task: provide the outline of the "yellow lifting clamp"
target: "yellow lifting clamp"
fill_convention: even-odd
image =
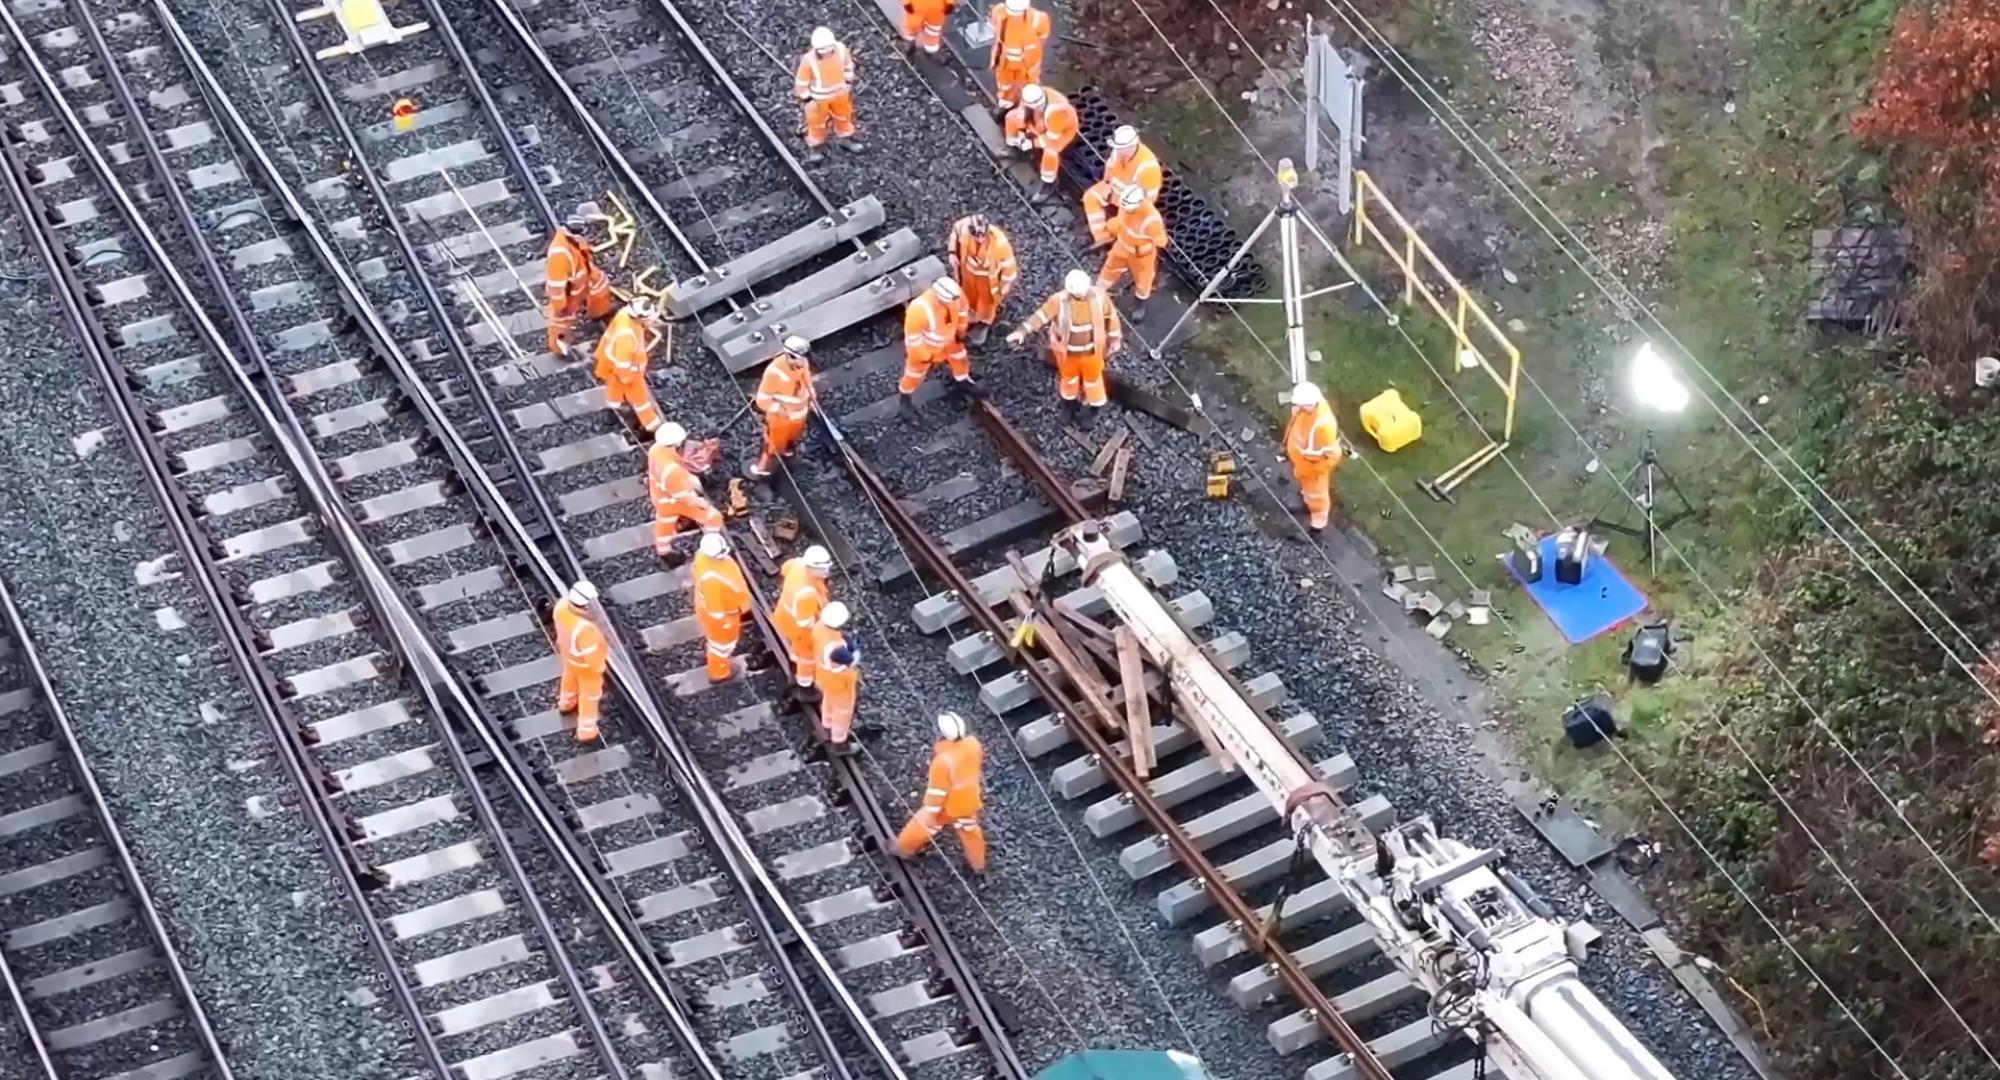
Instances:
[[[615,191],[607,191],[606,200],[612,207],[613,213],[597,215],[607,226],[607,239],[593,247],[593,252],[603,252],[616,247],[619,253],[618,265],[622,269],[628,267],[631,251],[638,234],[636,218],[632,210]]]
[[[1229,451],[1218,451],[1211,455],[1210,468],[1206,480],[1206,489],[1208,497],[1212,499],[1222,499],[1229,497],[1233,476],[1237,469],[1237,462]]]
[[[1010,649],[1015,651],[1034,646],[1036,639],[1036,627],[1033,617],[1023,619],[1010,637]]]
[[[379,0],[331,0],[324,5],[296,13],[295,20],[302,23],[330,16],[334,18],[343,32],[344,39],[340,44],[317,50],[316,57],[322,60],[358,54],[369,48],[394,44],[431,28],[428,22],[419,22],[400,27],[391,24]]]

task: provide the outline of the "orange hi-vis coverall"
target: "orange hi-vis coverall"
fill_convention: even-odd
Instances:
[[[749,471],[759,477],[770,475],[779,457],[789,456],[806,430],[813,398],[813,380],[807,361],[785,350],[773,359],[763,373],[753,401],[755,406],[765,416],[765,439],[762,452]]]
[[[1020,329],[1029,334],[1047,325],[1049,345],[1059,373],[1059,393],[1064,401],[1076,401],[1080,393],[1089,407],[1105,406],[1108,396],[1104,378],[1105,361],[1122,347],[1122,327],[1117,311],[1102,289],[1093,288],[1084,299],[1073,298],[1066,290],[1057,290]]]
[[[950,262],[956,280],[961,288],[972,323],[990,325],[995,322],[1002,304],[1018,278],[1019,270],[1011,240],[999,226],[990,224],[983,242],[971,233],[968,217],[954,224],[949,245]]]
[[[1107,214],[1110,209],[1120,207],[1124,192],[1135,185],[1144,190],[1149,204],[1157,200],[1163,181],[1163,171],[1155,154],[1142,141],[1129,154],[1122,157],[1115,150],[1106,161],[1104,173],[1100,180],[1085,191],[1082,200],[1093,243],[1102,244],[1111,239],[1111,232],[1107,225]]]
[[[550,240],[545,261],[545,286],[548,303],[547,331],[549,353],[559,356],[579,314],[598,320],[611,312],[613,300],[609,278],[595,262],[590,244],[559,225]]]
[[[787,561],[781,569],[781,584],[778,602],[772,616],[774,625],[785,642],[794,671],[794,682],[801,687],[814,687],[816,676],[816,660],[813,654],[812,630],[818,623],[819,613],[828,601],[827,584],[810,570],[802,558],[796,557]]]
[[[740,638],[743,619],[750,610],[751,597],[740,566],[731,555],[713,556],[697,553],[691,565],[691,585],[693,590],[695,615],[706,642],[705,669],[711,682],[721,682],[733,676],[733,657]]]
[[[852,661],[844,636],[840,631],[820,623],[811,629],[812,649],[816,664],[816,684],[821,691],[820,718],[828,729],[831,743],[842,744],[848,740],[858,698],[859,672],[858,663]],[[850,662],[842,664],[835,657],[836,653],[850,656]]]
[[[996,85],[997,99],[1003,108],[1012,108],[1017,102],[1021,86],[1041,82],[1041,69],[1045,48],[1052,31],[1052,24],[1048,13],[1032,7],[1021,16],[1009,15],[1003,2],[990,8],[989,23],[994,39],[991,62]]]
[[[976,738],[969,736],[961,739],[938,741],[934,747],[922,807],[914,814],[898,836],[895,848],[905,857],[915,856],[944,826],[956,826],[968,863],[975,872],[984,872],[987,862],[986,840],[976,815],[982,807],[981,781],[982,747]]]
[[[619,310],[597,344],[595,374],[605,384],[607,400],[612,406],[629,405],[642,429],[651,432],[660,422],[660,416],[646,379],[648,352],[653,336],[643,323],[625,310]]]
[[[1077,136],[1080,129],[1080,120],[1074,107],[1065,96],[1053,89],[1045,87],[1046,101],[1041,109],[1030,109],[1024,105],[1016,105],[1009,110],[1005,118],[1004,137],[1009,146],[1017,146],[1024,136],[1029,139],[1031,148],[1040,152],[1039,177],[1043,184],[1054,184],[1058,178],[1062,152]]]
[[[557,601],[553,615],[555,643],[561,665],[561,672],[557,710],[562,713],[576,712],[578,721],[576,735],[579,742],[597,739],[605,670],[608,663],[608,644],[601,630],[589,615],[573,606],[565,597]]]
[[[1332,476],[1343,457],[1336,420],[1330,403],[1322,401],[1310,412],[1294,411],[1285,434],[1285,448],[1313,528],[1325,528],[1330,518]]]
[[[961,383],[971,379],[969,360],[963,339],[969,323],[970,313],[963,296],[955,301],[945,301],[932,289],[927,289],[909,303],[905,317],[906,364],[898,384],[899,393],[910,395],[918,389],[933,366],[941,361],[947,364],[953,378]]]
[[[929,54],[936,55],[940,51],[947,19],[957,0],[902,0],[904,18],[901,31],[903,40],[907,43],[913,42]]]
[[[1113,223],[1114,241],[1096,281],[1097,288],[1108,293],[1129,270],[1133,276],[1135,296],[1142,301],[1148,299],[1153,291],[1159,254],[1169,240],[1163,218],[1156,206],[1149,201],[1133,211],[1122,211]]]
[[[662,556],[669,554],[680,531],[682,520],[692,521],[704,531],[716,531],[723,527],[724,517],[706,498],[699,481],[681,461],[677,448],[654,443],[648,451],[648,488],[654,511],[653,540],[655,554]]]
[[[851,88],[856,73],[850,50],[843,43],[837,43],[825,57],[809,49],[803,55],[796,69],[794,93],[804,104],[805,139],[809,148],[823,145],[831,135],[847,140],[856,134]]]

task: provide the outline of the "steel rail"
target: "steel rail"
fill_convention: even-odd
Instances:
[[[66,710],[56,694],[53,682],[30,634],[11,588],[0,578],[0,629],[19,646],[30,678],[68,754],[74,781],[82,788],[107,846],[111,849],[129,897],[159,949],[162,963],[205,1050],[217,1080],[232,1080],[235,1076],[155,903],[138,870],[137,863],[118,826]],[[28,1033],[37,1056],[51,1080],[61,1078],[26,1008],[26,997],[2,955],[0,969]]]
[[[1165,841],[1176,858],[1272,968],[1294,998],[1313,1015],[1315,1023],[1354,1063],[1358,1074],[1366,1080],[1391,1080],[1390,1074],[1293,955],[1269,937],[1255,933],[1258,922],[1254,907],[1222,877],[1221,871],[1192,840],[1183,826],[1154,799],[1146,780],[1138,776],[1091,719],[1107,707],[1101,702],[1070,692],[1018,644],[1004,619],[982,600],[975,585],[944,548],[903,506],[898,497],[850,444],[836,436],[843,460],[856,484],[879,509],[912,555],[944,588],[955,594],[968,613],[1055,713]],[[1000,424],[988,430],[1012,431],[1002,415],[988,405],[987,410]],[[1041,471],[1051,478],[1054,472],[1043,463]],[[1068,491],[1057,479],[1054,490]]]
[[[52,1058],[38,1026],[28,1008],[24,992],[19,981],[4,954],[0,954],[0,983],[4,984],[12,1011],[21,1025],[22,1031],[45,1080],[64,1080]]]
[[[382,882],[356,850],[327,798],[338,786],[316,764],[275,680],[257,653],[254,629],[239,608],[208,539],[159,442],[149,428],[133,387],[134,377],[114,355],[87,299],[87,289],[53,234],[46,211],[26,177],[13,145],[15,137],[9,124],[0,130],[0,149],[9,197],[49,275],[55,281],[65,320],[112,407],[113,420],[140,465],[205,606],[223,632],[222,643],[275,747],[309,822],[351,905],[362,918],[364,933],[432,1076],[449,1080],[450,1070],[381,927],[368,914],[366,891]],[[51,103],[67,133],[98,177],[112,176],[107,162],[61,94],[53,94],[48,72],[9,9],[0,4],[0,21],[32,72],[38,90]],[[142,241],[161,275],[185,291],[185,282],[172,262],[158,259],[159,244],[121,184],[109,189],[122,218]],[[204,311],[194,306],[190,315],[212,348],[225,344]]]

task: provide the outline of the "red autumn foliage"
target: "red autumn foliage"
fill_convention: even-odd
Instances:
[[[1911,196],[1924,197],[1946,184],[1969,182],[1979,195],[1973,208],[1979,230],[2000,230],[2000,0],[1948,0],[1940,6],[1912,5],[1900,13],[1885,48],[1869,104],[1852,119],[1852,131],[1861,138],[1895,148],[1906,155]]]

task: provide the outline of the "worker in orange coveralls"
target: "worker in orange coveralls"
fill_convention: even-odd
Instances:
[[[555,605],[552,618],[556,648],[561,664],[561,673],[557,711],[564,714],[575,713],[577,717],[576,738],[579,743],[597,740],[605,670],[608,663],[608,644],[592,610],[598,601],[597,589],[588,581],[579,579]]]
[[[1313,530],[1324,530],[1330,521],[1332,477],[1343,456],[1337,422],[1330,404],[1315,384],[1303,382],[1294,387],[1291,395],[1292,415],[1285,433],[1285,451],[1293,470]]]
[[[608,403],[617,411],[629,407],[640,428],[650,434],[660,425],[661,417],[646,378],[650,350],[661,341],[660,312],[651,297],[640,295],[632,298],[613,318],[597,345],[595,375],[605,386]]]
[[[945,712],[936,719],[940,738],[935,744],[922,805],[899,834],[895,850],[905,858],[914,858],[943,827],[951,826],[957,829],[967,862],[975,873],[983,873],[987,865],[986,841],[977,817],[982,805],[981,781],[982,747],[958,713]]]
[[[680,424],[669,421],[659,426],[648,454],[649,495],[654,509],[653,540],[655,555],[676,564],[686,557],[676,553],[676,542],[683,521],[691,521],[706,533],[715,533],[723,528],[723,515],[710,503],[692,469],[681,457],[681,449],[687,438],[687,432]]]
[[[1049,14],[1031,6],[1029,0],[1005,0],[990,8],[989,25],[993,35],[991,62],[998,103],[1003,110],[1013,108],[1018,102],[1021,89],[1026,85],[1040,83],[1042,63],[1047,42],[1053,32]]]
[[[1038,310],[1005,339],[1011,345],[1021,345],[1028,334],[1047,326],[1049,347],[1059,373],[1059,393],[1067,409],[1079,410],[1079,397],[1090,410],[1083,415],[1092,416],[1108,402],[1104,373],[1108,359],[1122,348],[1122,328],[1117,311],[1103,291],[1095,287],[1090,276],[1080,269],[1068,272],[1063,289],[1050,296]]]
[[[904,17],[901,30],[905,46],[913,52],[919,48],[932,57],[939,53],[946,24],[952,10],[956,5],[956,0],[902,0]]]
[[[813,400],[813,380],[808,359],[809,341],[793,334],[783,340],[783,350],[765,369],[753,400],[754,407],[765,416],[765,438],[762,452],[749,469],[752,476],[760,478],[770,476],[779,458],[790,456],[806,430]]]
[[[796,68],[794,94],[803,104],[805,136],[808,151],[803,160],[811,164],[824,159],[820,149],[830,136],[838,139],[841,147],[859,153],[864,147],[855,137],[857,133],[852,96],[855,68],[850,50],[837,39],[830,28],[822,26],[812,31],[809,50],[802,56]]]
[[[1030,82],[1020,90],[1020,103],[1005,114],[1004,137],[1007,144],[1019,151],[1039,154],[1038,170],[1040,185],[1030,197],[1032,204],[1044,203],[1052,196],[1059,175],[1062,152],[1078,135],[1081,120],[1073,106],[1062,93]]]
[[[595,262],[593,250],[593,230],[583,207],[578,207],[551,235],[545,262],[545,286],[548,303],[547,328],[549,353],[558,357],[567,355],[567,338],[580,315],[599,320],[611,313],[613,302],[609,278]]]
[[[905,314],[905,366],[899,381],[900,404],[906,413],[915,413],[913,396],[935,364],[942,362],[948,366],[956,393],[977,392],[974,386],[964,339],[970,317],[963,291],[951,276],[938,279],[927,289],[911,300]]]
[[[982,214],[973,214],[954,222],[948,244],[948,269],[964,295],[971,325],[967,338],[968,343],[975,346],[983,344],[1020,272],[1010,238],[1002,228],[993,224]]]
[[[1131,310],[1131,318],[1135,323],[1144,322],[1144,301],[1150,298],[1155,281],[1159,252],[1167,245],[1168,238],[1162,214],[1137,186],[1127,189],[1121,199],[1121,209],[1111,228],[1114,240],[1095,283],[1096,288],[1108,296],[1129,269],[1133,279],[1135,296],[1140,303]]]
[[[823,546],[814,545],[807,548],[803,555],[786,561],[781,570],[781,583],[778,602],[772,616],[775,628],[784,640],[794,671],[794,682],[798,688],[810,690],[816,683],[816,661],[813,655],[812,633],[828,600],[827,580],[832,568],[832,557]]]
[[[833,601],[826,605],[811,632],[816,669],[816,684],[821,693],[819,716],[835,752],[846,752],[853,722],[859,683],[858,653],[846,640],[842,630],[849,621],[849,611],[844,603]]]
[[[1094,247],[1110,243],[1112,236],[1107,224],[1107,213],[1112,206],[1122,207],[1125,192],[1135,187],[1144,191],[1149,202],[1157,199],[1163,183],[1163,171],[1155,153],[1141,143],[1135,129],[1126,124],[1115,129],[1110,145],[1112,154],[1106,159],[1101,179],[1085,191],[1082,202]]]
[[[743,620],[751,608],[751,595],[740,567],[730,553],[730,545],[722,532],[704,533],[690,571],[696,617],[706,642],[705,663],[706,673],[711,683],[725,682],[735,674],[735,651],[740,639]]]

